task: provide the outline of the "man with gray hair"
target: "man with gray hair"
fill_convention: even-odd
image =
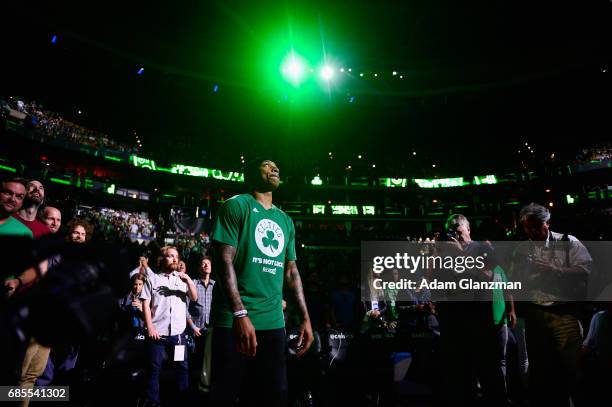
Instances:
[[[535,203],[531,203],[521,209],[519,216],[520,222],[529,241],[521,245],[515,250],[512,268],[512,274],[522,281],[530,282],[528,293],[529,302],[525,302],[522,311],[526,324],[527,346],[529,358],[529,386],[532,402],[536,405],[570,406],[570,398],[575,386],[579,353],[582,339],[582,331],[578,318],[575,302],[583,299],[586,292],[586,280],[593,260],[586,248],[575,236],[550,231],[550,211],[544,206]]]
[[[449,217],[446,222],[446,232],[449,238],[454,239],[465,244],[471,243],[470,230],[470,223],[464,215],[460,214],[454,214]]]
[[[440,352],[444,365],[443,386],[446,405],[473,405],[477,400],[476,380],[480,383],[483,399],[486,405],[495,406],[502,406],[506,404],[505,369],[505,352],[508,335],[506,320],[506,314],[513,314],[513,310],[506,310],[502,292],[503,308],[496,320],[496,311],[500,302],[494,302],[492,294],[488,291],[462,290],[453,296],[451,301],[438,301],[437,306],[440,328]],[[440,249],[452,249],[455,245],[461,250],[455,254],[452,250],[448,253],[457,256],[475,258],[493,252],[491,245],[486,243],[472,240],[470,223],[463,214],[453,214],[446,220],[443,240],[455,242],[447,246],[441,243]],[[496,275],[491,267],[487,266],[484,270],[462,273],[462,277],[467,277],[479,281],[492,281]]]

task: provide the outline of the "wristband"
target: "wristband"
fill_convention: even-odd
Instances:
[[[243,318],[248,316],[248,313],[246,309],[241,309],[243,310],[240,310],[233,312],[233,316],[236,318]]]

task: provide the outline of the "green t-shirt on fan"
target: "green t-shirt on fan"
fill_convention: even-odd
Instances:
[[[0,224],[0,236],[5,236],[26,237],[33,238],[32,231],[26,226],[18,220],[11,216],[9,216],[4,223]]]
[[[239,292],[243,303],[256,330],[278,329],[285,327],[282,309],[282,290],[284,277],[285,261],[296,260],[295,245],[295,230],[291,218],[281,210],[274,206],[267,210],[250,194],[241,194],[228,199],[221,208],[215,220],[212,230],[212,240],[235,247],[236,251],[234,262]],[[232,327],[233,319],[231,305],[227,297],[223,279],[217,277],[211,308],[211,322],[213,326],[224,327]]]

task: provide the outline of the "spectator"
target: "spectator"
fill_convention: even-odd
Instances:
[[[157,274],[150,274],[141,295],[144,302],[143,305],[145,322],[150,340],[149,347],[149,376],[146,393],[147,403],[151,405],[158,405],[160,401],[159,396],[159,378],[165,352],[173,360],[179,392],[184,394],[188,388],[188,363],[185,357],[185,332],[187,317],[187,296],[193,301],[197,301],[197,290],[191,278],[184,272],[178,272],[178,265],[179,261],[177,249],[171,246],[162,247],[159,264],[161,273]]]
[[[212,293],[215,281],[210,278],[211,270],[212,272],[211,258],[206,256],[201,261],[199,269],[199,278],[194,282],[198,292],[197,301],[188,301],[188,325],[193,331],[195,336],[199,337],[206,332],[210,323],[210,310],[212,297]]]
[[[583,351],[592,355],[593,359],[596,360],[601,367],[612,368],[612,312],[612,302],[607,302],[604,309],[595,313],[591,320],[588,333],[583,342]]]
[[[45,189],[41,182],[32,179],[26,186],[26,194],[22,208],[13,216],[17,219],[31,230],[34,238],[37,239],[46,234],[50,233],[48,226],[37,218],[39,208],[43,205],[45,196]]]
[[[529,389],[533,404],[541,405],[570,406],[570,396],[576,391],[576,380],[579,351],[582,343],[581,327],[576,315],[577,310],[562,293],[564,286],[573,289],[580,287],[582,278],[590,272],[592,259],[586,247],[574,236],[553,232],[549,225],[551,214],[546,207],[532,203],[520,209],[520,222],[530,242],[526,242],[517,248],[514,254],[512,270],[520,281],[531,281],[529,300],[523,310],[526,324],[526,340],[529,359]]]
[[[35,383],[40,386],[49,385],[55,376],[56,370],[67,373],[75,367],[78,354],[78,347],[74,346],[51,350],[50,348],[40,345],[33,337],[28,346],[23,362],[21,371],[20,386],[28,388],[32,387]],[[18,277],[25,284],[33,283],[38,278],[38,274],[34,269],[29,269]],[[44,267],[40,266],[40,275],[43,276],[47,270],[47,263],[45,260]],[[86,242],[84,237],[81,241],[79,233],[79,237],[74,237],[72,241],[79,243]],[[26,407],[29,403],[29,399],[24,399],[22,405]],[[55,262],[59,262],[58,258]]]
[[[79,352],[79,345],[65,345],[67,346],[53,348],[51,351],[43,373],[36,380],[36,386],[48,386],[59,382],[63,382],[68,375],[71,374],[76,365]],[[84,244],[90,240],[93,227],[87,222],[81,219],[73,219],[67,223],[68,234],[65,239],[71,243],[80,244]]]
[[[93,229],[92,225],[85,221],[79,218],[70,220],[67,225],[68,231],[66,238],[67,241],[75,243],[84,243],[90,240],[92,236]]]
[[[477,398],[476,382],[480,384],[485,405],[503,406],[507,403],[504,373],[502,368],[507,342],[507,326],[495,320],[493,299],[490,292],[464,290],[456,297],[459,301],[441,301],[438,305],[441,336],[441,355],[444,375],[443,382],[447,405],[472,405]],[[489,245],[471,240],[471,224],[463,214],[453,214],[446,220],[445,231],[452,243],[447,245],[440,244],[440,250],[448,250],[448,254],[453,256],[486,257],[492,250]],[[464,273],[470,278],[477,281],[491,281],[493,277],[492,265],[487,264],[485,268]]]
[[[574,400],[576,405],[596,405],[606,399],[609,383],[609,379],[612,374],[612,302],[607,302],[603,304],[603,309],[595,313],[591,320],[588,333],[582,345],[581,366],[582,364],[582,381],[581,396],[580,400]]]
[[[33,237],[32,231],[21,223],[14,216],[22,206],[26,193],[25,183],[20,179],[14,178],[2,182],[0,193],[0,235],[9,236],[20,236]]]
[[[136,273],[131,278],[131,283],[132,287],[131,291],[127,296],[120,300],[120,307],[132,317],[132,328],[136,334],[141,334],[144,330],[144,321],[143,308],[141,296],[143,287],[146,281],[146,276],[140,273]]]
[[[212,270],[210,257],[203,257],[200,263],[199,272],[199,278],[194,282],[197,290],[197,301],[188,301],[188,309],[187,324],[191,329],[195,338],[195,350],[192,359],[194,362],[192,370],[200,371],[203,365],[207,368],[202,371],[203,386],[206,388],[208,385],[207,375],[210,370],[210,351],[205,354],[204,349],[210,321],[210,315],[212,296],[215,281],[209,278]]]
[[[47,206],[41,211],[40,216],[41,220],[46,224],[49,229],[51,233],[57,233],[61,225],[62,216],[60,211],[56,207]]]
[[[26,192],[25,184],[22,179],[14,178],[2,182],[0,193],[0,236],[12,236],[33,238],[32,231],[12,216],[21,208]],[[6,279],[4,283],[6,293],[9,297],[19,290],[25,283],[21,275],[19,277]]]
[[[36,379],[43,373],[47,365],[51,349],[38,343],[36,340],[32,339],[27,349],[22,368],[22,385],[34,384]],[[52,234],[57,233],[61,225],[61,213],[58,209],[51,207],[46,207],[44,211],[41,213],[45,222],[49,227]],[[58,264],[62,256],[58,254],[52,257],[47,260],[48,264],[47,269],[51,268]],[[22,278],[27,281],[29,277],[24,275]],[[27,401],[22,404],[28,406]]]

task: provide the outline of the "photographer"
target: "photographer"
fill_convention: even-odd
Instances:
[[[441,334],[440,340],[444,379],[442,384],[448,405],[472,405],[478,397],[477,383],[480,383],[482,397],[487,405],[496,406],[506,405],[505,380],[501,366],[502,361],[505,357],[505,348],[507,340],[507,330],[503,324],[496,324],[493,317],[493,306],[491,293],[471,290],[461,290],[458,294],[453,296],[454,301],[441,301],[437,303]],[[450,215],[447,221],[445,237],[450,241],[445,244],[438,244],[435,250],[444,250],[455,256],[487,257],[486,253],[493,253],[490,245],[472,240],[470,224],[467,218],[460,214]],[[486,269],[462,273],[463,276],[482,281],[491,281],[493,277],[492,265],[487,265]],[[445,274],[453,270],[444,270]]]
[[[582,340],[582,330],[577,316],[578,310],[574,301],[581,299],[580,288],[586,289],[586,277],[590,271],[592,259],[586,247],[574,236],[550,231],[550,211],[545,207],[532,202],[520,210],[520,222],[529,240],[518,247],[513,255],[512,274],[518,279],[529,282],[529,300],[521,310],[526,322],[527,348],[529,357],[529,388],[533,402],[537,404],[553,404],[557,406],[567,406],[575,385],[579,352]]]

